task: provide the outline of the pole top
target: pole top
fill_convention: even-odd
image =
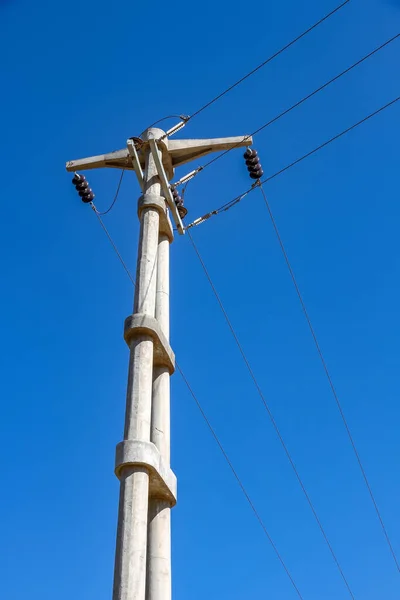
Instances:
[[[159,143],[164,143],[168,148],[168,138],[165,131],[159,128],[153,127],[151,127],[143,132],[141,136],[141,138],[145,144],[147,142],[151,139],[159,140]]]

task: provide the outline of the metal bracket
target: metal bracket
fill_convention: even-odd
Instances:
[[[184,235],[185,233],[184,227],[173,198],[169,183],[159,153],[156,138],[149,138],[149,142],[150,148],[157,170],[166,201],[170,210],[172,214],[178,231],[180,235]]]
[[[143,192],[144,186],[143,172],[139,160],[135,144],[134,144],[133,140],[129,139],[128,138],[127,143],[128,151],[131,157],[133,166],[135,172],[140,186]]]

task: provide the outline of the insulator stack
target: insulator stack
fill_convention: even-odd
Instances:
[[[243,155],[245,159],[246,164],[249,174],[252,179],[259,180],[263,176],[263,172],[259,157],[257,151],[253,149],[248,148]]]
[[[85,177],[85,176],[75,173],[75,174],[72,180],[73,185],[75,185],[77,192],[78,190],[79,195],[84,203],[92,202],[95,196],[92,190],[89,186],[89,184]]]
[[[186,215],[187,215],[188,211],[184,205],[184,202],[178,191],[175,187],[171,186],[171,190],[173,198],[179,214],[182,220]]]

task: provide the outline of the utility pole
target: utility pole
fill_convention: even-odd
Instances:
[[[169,342],[169,248],[174,236],[169,214],[171,213],[178,233],[184,235],[184,229],[179,208],[175,202],[169,182],[173,178],[175,168],[212,152],[252,144],[251,136],[200,140],[172,140],[168,137],[185,125],[183,121],[166,133],[158,128],[150,128],[139,138],[130,138],[125,149],[103,155],[67,162],[67,171],[73,171],[106,167],[134,170],[142,190],[138,203],[140,226],[133,314],[125,320],[124,337],[130,351],[127,390],[124,437],[116,449],[115,473],[120,481],[120,490],[113,595],[113,600],[171,600],[171,509],[177,502],[177,480],[170,467],[170,378],[175,368],[175,357]]]

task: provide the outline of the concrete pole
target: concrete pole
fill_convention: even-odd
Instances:
[[[171,600],[171,504],[167,501],[156,497],[150,499],[149,508],[147,581],[147,587],[146,600]],[[153,397],[151,431],[151,441],[155,444],[168,467],[170,463],[170,374],[168,368],[160,366],[154,369],[153,386]],[[170,241],[166,235],[160,235],[158,250],[158,260],[155,315],[164,334],[169,342],[169,247]]]
[[[145,600],[146,590],[146,567],[148,523],[149,474],[145,467],[138,465],[123,467],[120,473],[120,494],[113,595],[113,600]],[[130,352],[125,421],[124,440],[149,442],[151,437],[151,417],[153,374],[153,338],[149,335],[141,335],[133,338],[130,344]],[[136,277],[134,312],[155,317],[155,298],[159,228],[159,213],[154,207],[143,207],[140,219],[140,233]],[[148,151],[146,157],[145,182],[144,193],[160,195],[160,185],[152,154]]]
[[[175,357],[169,342],[169,245],[173,237],[172,229],[166,209],[166,200],[179,233],[184,234],[183,225],[169,185],[176,168],[210,153],[253,144],[251,136],[210,139],[169,139],[169,133],[156,128],[149,128],[142,137],[143,145],[128,139],[127,148],[109,153],[67,162],[67,171],[105,167],[133,169],[144,192],[139,201],[140,230],[134,311],[125,321],[124,336],[130,350],[124,438],[116,447],[115,472],[120,481],[120,490],[113,600],[171,600],[171,540],[170,511],[177,501],[177,478],[170,468],[170,375],[175,371]],[[145,165],[144,177],[141,171]]]

